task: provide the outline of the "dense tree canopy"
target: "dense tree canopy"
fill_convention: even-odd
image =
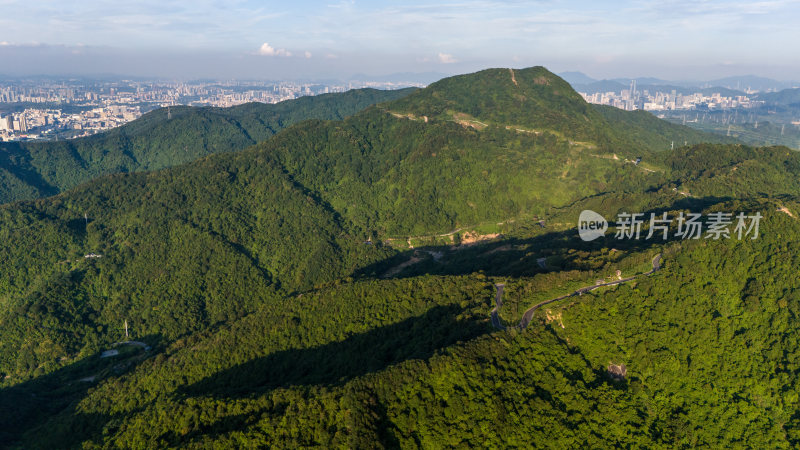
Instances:
[[[194,162],[152,172],[120,173],[100,177],[52,197],[0,206],[0,444],[18,448],[105,447],[394,447],[795,447],[799,445],[797,319],[800,287],[796,278],[800,231],[800,155],[783,147],[754,148],[736,144],[709,143],[656,152],[677,135],[699,143],[703,136],[646,116],[589,107],[560,79],[540,68],[513,71],[497,69],[445,80],[393,102],[381,103],[338,121],[311,120],[292,125],[255,146],[238,151],[193,149]],[[620,212],[685,213],[743,212],[762,215],[758,239],[681,239],[672,225],[669,239],[617,240],[614,219]],[[601,239],[584,243],[575,230],[578,214],[588,208],[609,217],[612,229]],[[531,306],[585,287],[625,277],[631,281],[566,298],[537,309],[527,329],[514,327]],[[251,105],[225,113],[230,121],[269,120]],[[145,121],[131,124],[125,139],[152,139]],[[173,110],[174,120],[209,118],[218,111]],[[507,329],[492,326],[497,282],[505,284],[498,319]],[[345,115],[337,105],[308,100],[327,115]],[[197,131],[186,128],[186,139],[213,139],[196,134],[209,127],[197,121]],[[661,269],[648,275],[656,255],[661,255]]]
[[[337,120],[353,114],[372,104],[401,97],[414,91],[410,88],[391,91],[368,89],[353,90],[339,94],[328,94],[285,101],[277,104],[250,103],[229,108],[197,108],[181,106],[156,110],[126,125],[90,137],[56,142],[21,142],[0,143],[0,203],[41,197],[57,193],[105,174],[153,170],[182,164],[210,154],[237,151],[263,141],[284,128],[307,119]]]

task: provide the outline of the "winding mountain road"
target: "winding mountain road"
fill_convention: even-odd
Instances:
[[[492,325],[496,328],[501,330],[505,330],[505,327],[501,323],[498,316],[498,311],[502,304],[502,295],[505,284],[499,283],[494,285],[497,290],[495,299],[496,305],[491,312],[491,317]]]
[[[659,270],[661,266],[661,254],[659,253],[652,259],[652,269],[645,273],[621,279],[606,283],[587,286],[568,294],[541,302],[526,310],[517,328],[521,330],[525,329],[530,323],[536,310],[545,305],[574,296],[583,294],[599,288],[616,285],[628,282],[642,276],[647,276],[652,274]],[[498,316],[499,309],[502,305],[501,297],[503,284],[497,284],[496,306],[491,313],[491,320],[494,327],[501,330],[505,330],[505,328],[501,323]]]

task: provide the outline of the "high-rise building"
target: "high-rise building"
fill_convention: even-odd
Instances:
[[[625,109],[630,111],[636,109],[636,80],[631,80],[630,87],[628,93],[628,97],[626,102]]]

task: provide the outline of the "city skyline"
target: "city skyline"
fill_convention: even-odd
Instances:
[[[36,1],[0,0],[0,73],[9,75],[60,74],[86,75],[104,73],[137,76],[284,79],[346,78],[356,73],[379,75],[401,72],[465,73],[492,66],[545,66],[554,71],[581,71],[594,78],[653,76],[675,80],[702,79],[751,74],[783,80],[797,79],[800,63],[786,54],[786,45],[800,37],[795,25],[800,17],[799,0],[725,1],[614,2],[559,1],[521,2],[469,1],[431,5],[420,2],[266,2],[172,1],[125,3],[92,0],[73,4]]]
[[[0,141],[72,138],[86,136],[123,125],[154,109],[178,105],[228,107],[251,102],[274,103],[304,96],[346,91],[357,88],[395,89],[408,86],[423,87],[424,83],[381,81],[355,81],[324,83],[285,81],[278,82],[244,81],[154,81],[66,79],[21,78],[17,80],[0,80]],[[630,111],[640,109],[653,112],[664,118],[664,112],[697,112],[695,120],[704,123],[707,114],[723,112],[722,117],[709,117],[709,122],[736,122],[740,108],[742,121],[748,118],[758,121],[758,109],[766,104],[758,91],[737,91],[722,87],[698,88],[663,85],[638,85],[635,79],[627,87],[617,82],[577,85],[578,92],[587,102],[612,106]],[[784,124],[800,125],[796,117],[791,115],[780,119]],[[685,114],[682,119],[686,123]]]
[[[5,82],[0,78],[0,141],[47,139],[60,139],[86,136],[123,125],[154,109],[173,106],[208,106],[225,108],[252,102],[275,103],[304,96],[341,92],[357,88],[396,89],[420,84],[399,84],[387,82],[354,81],[336,84],[327,84],[292,82],[195,81],[187,83],[179,81],[91,81],[76,79],[49,80],[41,78],[22,82]]]

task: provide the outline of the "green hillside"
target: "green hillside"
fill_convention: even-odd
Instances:
[[[449,122],[428,122],[398,118],[377,108],[371,108],[342,122],[318,123],[309,122],[290,129],[260,146],[259,150],[277,160],[296,179],[315,191],[343,215],[353,220],[363,228],[377,232],[379,236],[397,236],[443,232],[487,221],[497,222],[510,217],[540,215],[552,206],[562,206],[576,199],[600,193],[622,180],[645,183],[652,175],[631,164],[604,158],[591,145],[576,145],[552,133],[533,134],[497,127],[480,131]],[[636,155],[629,149],[620,156]]]
[[[782,448],[800,445],[797,379],[800,369],[795,326],[800,288],[795,276],[800,232],[800,154],[783,147],[757,148],[721,142],[651,116],[592,107],[546,69],[494,69],[446,79],[399,99],[380,103],[337,121],[310,120],[287,127],[268,140],[245,150],[204,156],[187,164],[156,171],[107,175],[45,199],[0,205],[0,444],[14,448],[179,447],[359,448],[528,447],[727,447]],[[763,215],[759,239],[683,239],[663,239],[618,240],[614,218],[621,212],[666,214],[727,212]],[[582,209],[598,211],[612,222],[606,237],[588,243],[579,239],[575,224]],[[580,293],[527,313],[531,306],[575,292]],[[697,145],[663,148],[678,136]],[[502,305],[496,304],[496,283],[503,283]],[[527,329],[515,327],[524,318],[532,318]],[[584,290],[616,279],[620,284]]]
[[[47,372],[61,358],[78,358],[119,337],[123,319],[137,325],[137,334],[172,339],[234,318],[271,299],[347,276],[359,267],[386,256],[384,248],[364,245],[362,236],[353,235],[334,211],[275,165],[261,157],[243,153],[205,158],[194,164],[151,174],[114,175],[49,199],[0,207],[2,241],[0,255],[4,269],[0,274],[0,363],[3,373],[22,376]]]
[[[401,99],[375,106],[340,122],[302,124],[261,145],[261,149],[279,161],[292,176],[314,190],[344,216],[384,237],[448,232],[461,227],[519,217],[543,216],[551,207],[565,206],[578,199],[617,189],[643,189],[666,182],[665,171],[656,152],[675,139],[697,142],[718,142],[722,139],[637,113],[600,111],[590,106],[562,80],[540,67],[514,71],[516,84],[511,80],[509,69],[493,69],[445,79]],[[517,101],[518,91],[525,92],[531,101]],[[646,159],[640,167],[632,163],[638,156]],[[472,119],[455,119],[464,110]]]
[[[446,78],[388,105],[387,109],[394,113],[419,119],[451,121],[478,129],[495,126],[531,133],[545,132],[568,138],[573,141],[590,143],[605,151],[638,147],[642,150],[662,150],[669,147],[671,140],[677,143],[726,142],[716,136],[673,125],[642,112],[627,112],[614,108],[588,104],[569,84],[543,67],[533,67],[524,69],[489,69],[476,73]]]
[[[519,70],[509,69],[488,69],[474,74],[462,75],[443,79],[403,99],[393,102],[390,108],[393,112],[438,120],[448,120],[481,129],[489,125],[522,129],[531,132],[553,132],[578,140],[607,145],[610,138],[603,127],[604,121],[590,105],[562,79],[541,66]]]
[[[265,140],[287,126],[309,119],[337,120],[353,114],[372,104],[401,97],[415,91],[410,88],[393,91],[366,89],[353,90],[339,94],[327,94],[290,100],[275,104],[252,103],[228,108],[211,108],[173,107],[154,111],[124,126],[86,138],[53,142],[0,143],[0,203],[49,196],[105,174],[154,170],[186,163],[208,154],[237,151]]]
[[[776,105],[793,106],[795,107],[800,106],[800,88],[790,88],[775,92],[760,93],[754,97],[758,100],[764,101],[769,105]]]
[[[554,305],[523,332],[493,330],[488,322],[495,282],[508,282],[506,323],[514,323],[513,304],[531,305],[537,296],[554,297],[570,289],[570,281],[612,274],[617,267],[630,274],[638,268],[608,260],[612,238],[584,251],[587,258],[611,262],[594,270],[541,273],[527,279],[508,275],[421,276],[398,280],[364,280],[285,299],[279,311],[266,307],[214,331],[175,342],[154,358],[140,352],[122,356],[128,367],[120,374],[111,371],[92,389],[75,380],[105,371],[96,356],[34,381],[0,391],[4,403],[36,393],[43,398],[3,416],[4,423],[17,423],[30,431],[22,437],[26,446],[91,445],[163,447],[180,446],[273,446],[420,447],[469,445],[479,439],[485,445],[510,446],[547,442],[586,447],[614,445],[673,446],[734,446],[742,442],[759,447],[794,446],[799,438],[795,427],[797,336],[790,322],[797,310],[794,259],[771,259],[771,251],[797,254],[797,246],[782,239],[800,233],[797,221],[778,211],[768,202],[719,204],[726,209],[754,208],[767,214],[762,230],[777,230],[756,241],[704,241],[629,250],[645,262],[656,252],[664,253],[664,270],[635,284],[590,293],[578,301]],[[618,382],[606,370],[611,363],[628,367],[626,379]],[[775,281],[760,283],[769,274]]]
[[[623,135],[639,146],[654,151],[668,150],[674,147],[704,143],[735,143],[740,142],[733,138],[696,130],[690,127],[674,124],[656,117],[650,113],[642,110],[632,111],[626,111],[606,105],[592,105],[604,117],[616,135]]]
[[[755,122],[727,124],[717,122],[691,123],[692,128],[721,136],[729,136],[749,145],[760,146],[786,146],[800,151],[800,125],[787,123],[789,119],[793,121],[796,114],[788,110],[779,120],[785,123],[768,121],[775,120],[775,117],[769,117],[769,112],[765,112]]]

